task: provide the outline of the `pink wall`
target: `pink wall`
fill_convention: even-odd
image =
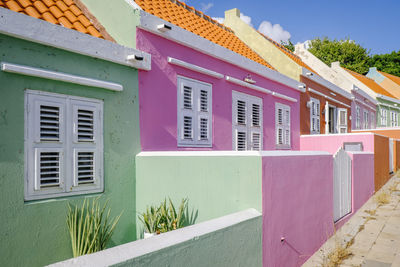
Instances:
[[[360,209],[363,204],[373,195],[374,191],[374,154],[371,153],[355,152],[348,153],[352,159],[352,203],[353,201],[352,211],[353,213]]]
[[[333,232],[333,163],[331,155],[302,155],[298,156],[263,157],[263,182],[262,186],[263,196],[263,266],[299,266],[307,260],[327,239]],[[280,242],[282,237],[286,238],[284,242]]]
[[[374,134],[370,133],[366,133],[364,134],[344,134],[322,135],[309,135],[300,137],[300,150],[309,151],[307,150],[316,151],[325,151],[330,153],[334,155],[341,146],[342,148],[344,142],[363,142],[364,151],[374,152]]]
[[[351,121],[352,126],[352,130],[356,130],[356,105],[360,107],[360,127],[362,127],[358,129],[364,129],[364,120],[365,120],[363,111],[368,109],[369,115],[369,119],[368,117],[369,123],[369,127],[366,129],[372,129],[376,128],[376,112],[371,107],[371,105],[375,106],[371,103],[363,105],[358,102],[354,101],[352,101],[351,107],[352,119],[352,123]],[[354,90],[352,90],[352,93],[355,98],[363,103],[367,103],[365,101],[365,97],[359,94]],[[371,113],[373,113],[374,117],[374,121],[372,123],[371,117]]]
[[[176,66],[168,63],[166,58],[169,56],[224,74],[241,79],[250,74],[257,85],[286,95],[299,100],[301,93],[288,87],[222,61],[140,29],[137,29],[137,48],[151,54],[152,58],[152,71],[139,71],[139,91],[140,113],[141,143],[143,151],[159,150],[232,150],[232,90],[238,91],[259,97],[263,99],[263,150],[275,150],[275,101],[291,106],[292,149],[299,150],[299,102],[294,103],[249,89],[229,83],[223,79],[218,79]],[[183,76],[212,84],[213,139],[212,148],[183,148],[177,147],[177,75]]]

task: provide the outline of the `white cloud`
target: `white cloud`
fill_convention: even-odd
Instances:
[[[217,21],[222,24],[223,24],[224,20],[224,18],[220,17],[213,17],[211,18]]]
[[[240,17],[244,22],[252,27],[253,27],[253,24],[251,22],[251,17],[247,16],[242,13],[241,12]],[[217,21],[222,24],[223,24],[224,20],[224,18],[220,17],[213,17],[211,18]]]
[[[209,3],[205,4],[206,3],[201,3],[201,11],[204,13],[208,11],[208,10],[214,6],[214,5],[213,3]]]
[[[284,42],[288,42],[289,38],[290,40],[291,35],[288,31],[284,30],[280,24],[272,24],[271,22],[267,21],[262,21],[258,29],[258,31],[259,31],[270,38],[279,43]]]

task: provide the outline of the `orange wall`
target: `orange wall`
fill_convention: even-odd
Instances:
[[[325,118],[325,114],[321,114],[325,110],[326,98],[322,96],[317,95],[308,91],[308,88],[311,88],[335,99],[350,106],[351,106],[351,100],[346,98],[315,82],[311,80],[306,77],[301,75],[300,77],[300,81],[306,84],[307,90],[306,92],[301,94],[300,101],[300,134],[305,135],[310,133],[310,110],[307,106],[307,102],[310,100],[310,96],[319,100],[320,102],[320,133],[325,135],[325,124],[326,126]],[[348,127],[348,132],[352,131],[351,130],[351,123],[350,119],[351,113],[351,109],[335,102],[329,100],[327,101],[338,108],[347,108],[348,119],[347,123]],[[335,96],[331,94],[331,93],[337,94]]]
[[[375,135],[374,138],[374,143],[375,159],[374,163],[375,173],[375,191],[378,191],[389,179],[389,139],[385,137],[377,135]]]
[[[395,140],[394,143],[394,159],[395,171],[397,171],[400,167],[400,140]]]

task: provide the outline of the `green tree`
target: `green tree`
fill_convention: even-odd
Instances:
[[[281,45],[283,46],[287,49],[293,52],[294,52],[295,48],[294,44],[292,43],[290,39],[287,41],[289,42],[281,41]]]
[[[369,62],[369,66],[373,67],[377,67],[378,70],[381,71],[400,77],[400,50],[397,52],[393,51],[392,53],[388,54],[375,55],[370,58]]]
[[[317,38],[310,41],[310,46],[309,51],[326,64],[329,65],[333,62],[339,61],[343,67],[347,68],[353,71],[363,74],[367,73],[369,69],[369,65],[370,57],[369,52],[370,51],[353,41],[348,38],[347,39],[339,40],[336,39],[332,40],[327,37],[321,38]]]

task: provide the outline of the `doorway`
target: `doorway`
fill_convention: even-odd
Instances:
[[[331,133],[335,133],[336,131],[336,107],[330,106],[329,104],[328,113],[328,132]]]

